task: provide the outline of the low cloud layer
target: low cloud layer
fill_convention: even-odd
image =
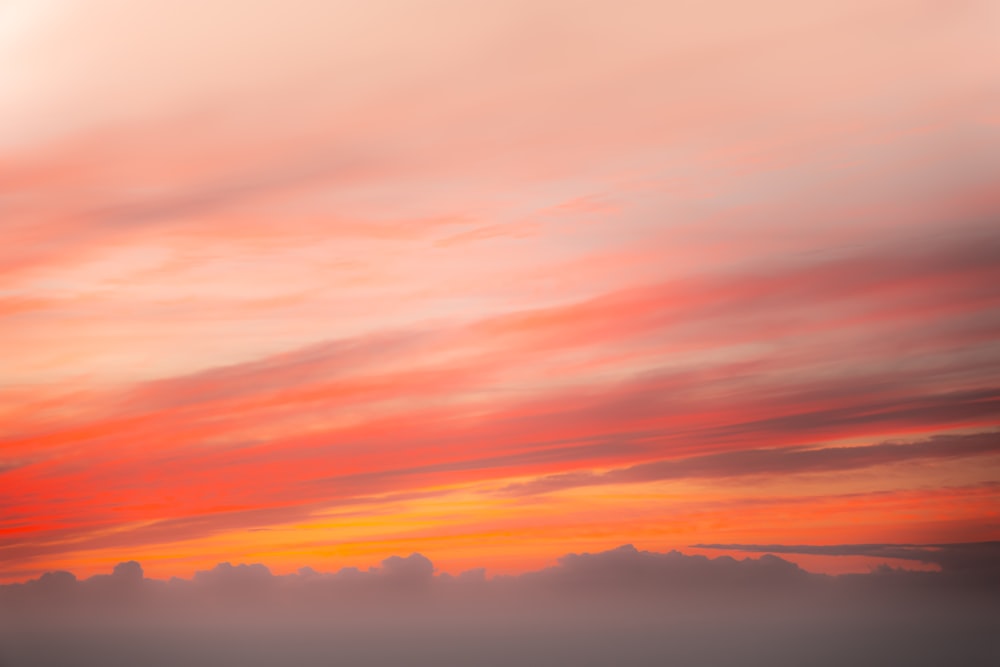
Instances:
[[[865,556],[936,564],[945,572],[952,575],[963,575],[982,579],[983,583],[990,581],[1000,587],[1000,542],[982,542],[963,544],[855,544],[833,545],[760,545],[726,544],[703,544],[691,545],[697,548],[757,553],[835,556]]]
[[[137,561],[122,562],[109,574],[79,580],[69,572],[52,572],[27,582],[0,587],[0,665],[214,665],[221,664],[508,665],[512,664],[739,665],[947,664],[988,665],[1000,655],[1000,570],[994,557],[999,546],[995,543],[951,545],[846,545],[838,547],[759,547],[774,552],[901,556],[938,553],[941,572],[919,572],[882,567],[866,575],[815,575],[771,553],[743,560],[640,551],[629,545],[601,553],[567,554],[553,567],[516,576],[487,577],[481,568],[456,575],[437,572],[432,562],[420,554],[388,558],[377,567],[322,573],[307,568],[279,577],[262,564],[222,564],[187,579],[148,580]],[[958,555],[980,558],[971,569]]]

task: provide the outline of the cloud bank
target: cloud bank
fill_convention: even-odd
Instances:
[[[112,573],[79,580],[69,572],[51,572],[28,582],[0,587],[0,663],[6,667],[64,665],[288,664],[537,665],[661,665],[679,661],[688,665],[991,665],[1000,654],[1000,576],[995,543],[919,546],[925,553],[939,553],[940,572],[917,572],[884,567],[862,575],[827,576],[810,573],[775,555],[739,559],[641,551],[628,544],[610,551],[567,555],[552,567],[515,576],[486,577],[482,569],[454,575],[438,572],[421,554],[386,559],[377,567],[321,573],[308,568],[277,577],[261,564],[222,564],[187,579],[153,580],[144,577],[141,565],[133,560],[116,565]],[[888,545],[815,547],[826,554],[889,549]],[[977,554],[981,566],[970,570],[952,556]],[[913,545],[896,550],[915,554]]]

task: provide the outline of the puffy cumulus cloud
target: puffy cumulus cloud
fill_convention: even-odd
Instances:
[[[208,571],[200,571],[195,574],[191,583],[200,590],[208,597],[216,599],[224,600],[228,603],[237,600],[245,600],[249,598],[259,598],[269,591],[274,579],[269,569],[261,564],[240,564],[235,566],[227,562],[220,564]]]
[[[753,559],[736,560],[725,556],[713,559],[702,556],[687,556],[675,550],[665,554],[638,550],[632,545],[624,545],[616,549],[596,554],[570,554],[561,558],[558,565],[539,572],[522,575],[526,581],[563,592],[596,591],[621,591],[633,595],[694,593],[703,594],[722,591],[727,594],[747,588],[752,590],[786,588],[801,584],[812,575],[790,562],[769,554]]]
[[[643,551],[629,545],[599,553],[568,554],[551,567],[517,576],[486,577],[482,569],[454,575],[436,572],[433,563],[420,554],[385,559],[380,566],[324,573],[308,568],[278,576],[261,564],[223,564],[185,579],[162,581],[144,578],[138,562],[121,563],[112,573],[79,581],[68,572],[55,572],[27,582],[0,587],[0,665],[238,664],[327,664],[500,665],[515,664],[744,665],[940,664],[987,665],[996,657],[1000,597],[989,579],[999,568],[978,577],[956,577],[952,570],[925,572],[880,568],[864,575],[827,576],[810,573],[774,554],[741,559]],[[926,553],[995,555],[996,544],[903,546],[893,552],[888,544],[816,547],[823,554]],[[134,593],[124,597],[112,584]]]
[[[433,575],[434,569],[432,562],[421,554],[414,553],[405,558],[393,556],[383,561],[383,568],[375,570],[376,574],[401,585],[407,585],[428,582]]]
[[[117,580],[131,582],[137,582],[143,579],[144,573],[141,564],[133,560],[120,563],[113,568],[112,576]]]
[[[97,575],[87,580],[86,584],[93,587],[110,591],[124,591],[135,590],[142,586],[144,579],[144,572],[141,565],[134,560],[117,564],[110,575]]]

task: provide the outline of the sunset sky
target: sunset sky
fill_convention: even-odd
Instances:
[[[818,545],[1000,541],[1000,3],[993,0],[641,1],[279,0],[7,0],[0,3],[0,582],[22,581],[54,569],[89,576],[134,558],[149,577],[189,576],[223,561],[265,563],[274,573],[373,565],[394,554],[423,553],[442,572],[518,573],[548,565],[562,554],[619,547],[707,554],[695,544]],[[880,557],[784,556],[816,571],[867,570]]]

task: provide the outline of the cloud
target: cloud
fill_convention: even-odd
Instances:
[[[790,562],[771,556],[739,561],[726,557],[712,559],[696,556],[687,556],[679,552],[659,553],[638,550],[632,545],[624,545],[613,550],[595,554],[569,554],[561,558],[558,565],[538,572],[521,575],[523,585],[549,591],[558,596],[586,595],[595,592],[625,594],[641,599],[647,596],[710,595],[741,595],[750,590],[769,590],[772,594],[777,590],[802,584],[810,575]]]
[[[617,658],[639,666],[678,661],[692,665],[745,664],[883,664],[896,658],[915,665],[951,657],[966,665],[986,665],[996,645],[994,621],[999,601],[977,581],[956,579],[947,573],[878,569],[869,574],[834,577],[811,574],[775,555],[743,559],[649,552],[627,545],[609,551],[566,555],[551,567],[521,575],[486,578],[476,570],[457,576],[434,572],[434,565],[420,554],[388,558],[378,567],[323,573],[307,568],[279,577],[260,564],[220,565],[189,580],[135,579],[138,563],[123,564],[109,577],[77,581],[70,573],[51,573],[26,583],[0,586],[0,654],[10,666],[68,664],[126,665],[137,659],[145,664],[272,664],[276,658],[311,666],[344,659],[352,664],[474,664],[607,664]],[[135,594],[124,598],[96,582],[128,578]],[[982,551],[983,545],[936,545],[958,551]],[[858,545],[843,545],[843,552],[855,552]]]
[[[946,574],[970,574],[1000,583],[1000,541],[959,544],[851,544],[829,545],[787,545],[703,544],[691,545],[697,548],[777,554],[797,554],[839,556],[867,556],[938,564]]]
[[[527,495],[583,486],[643,482],[672,479],[694,479],[837,472],[917,460],[963,458],[1000,454],[1000,433],[988,432],[966,435],[938,435],[925,440],[907,443],[887,442],[866,446],[811,448],[795,447],[743,450],[653,462],[597,473],[590,472],[568,473],[544,477],[532,481],[508,485],[502,492],[517,495]]]
[[[60,595],[82,603],[131,605],[135,600],[117,597],[121,592],[145,590],[149,605],[186,596],[192,604],[203,597],[221,605],[242,604],[247,596],[295,605],[298,594],[313,600],[324,596],[327,606],[348,609],[368,596],[389,593],[419,594],[426,601],[464,601],[465,589],[486,607],[495,596],[510,596],[528,601],[569,602],[590,596],[623,595],[673,606],[679,597],[727,596],[769,591],[816,592],[850,576],[874,580],[888,570],[876,570],[868,575],[815,575],[773,554],[856,555],[939,563],[945,566],[941,572],[903,571],[915,589],[937,580],[958,588],[969,584],[949,576],[959,572],[996,576],[998,542],[926,545],[888,544],[810,546],[764,545],[692,545],[697,548],[760,552],[763,556],[738,560],[728,556],[713,558],[674,551],[663,553],[640,550],[630,544],[598,553],[566,554],[553,566],[517,575],[499,575],[487,579],[484,568],[468,570],[457,576],[437,571],[431,560],[416,552],[406,557],[392,556],[365,570],[351,567],[327,574],[305,566],[292,574],[276,575],[264,564],[221,563],[209,570],[197,571],[189,580],[174,577],[167,581],[144,578],[142,566],[134,560],[116,565],[112,573],[79,580],[70,572],[50,572],[28,582],[0,586],[3,599],[32,607],[56,602]],[[266,604],[257,611],[268,613]]]

